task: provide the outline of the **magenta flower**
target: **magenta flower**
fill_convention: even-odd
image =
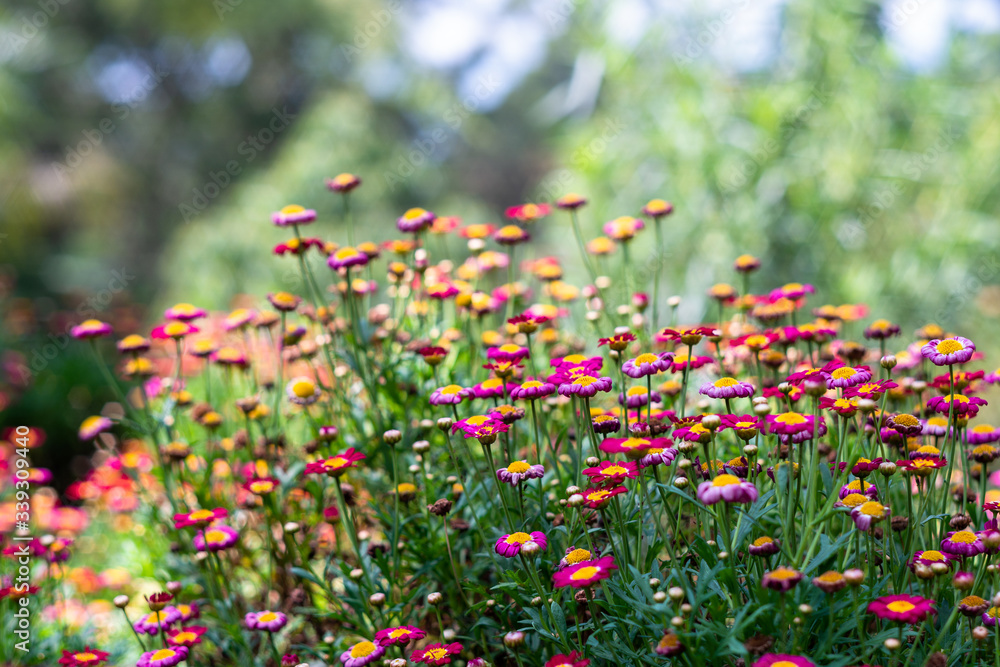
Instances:
[[[436,389],[429,398],[430,405],[457,405],[467,398],[472,398],[474,395],[474,391],[456,384],[452,384]]]
[[[133,627],[137,633],[155,636],[161,630],[165,630],[175,623],[183,619],[181,614],[174,606],[168,606],[158,612],[151,612],[142,616],[133,623]]]
[[[827,383],[827,388],[846,388],[853,387],[868,382],[872,379],[872,373],[868,366],[853,367],[847,366],[842,366],[830,371]]]
[[[941,551],[957,556],[964,557],[970,557],[975,556],[984,552],[985,548],[981,539],[975,532],[968,530],[948,532],[946,536],[941,543]]]
[[[177,529],[193,526],[206,526],[217,520],[227,518],[229,512],[224,508],[216,508],[211,510],[203,509],[185,513],[178,513],[173,516],[176,530]]]
[[[353,645],[340,655],[340,659],[345,667],[362,667],[374,661],[379,659],[385,654],[386,648],[369,641],[361,641]]]
[[[707,382],[700,387],[699,393],[714,399],[722,399],[745,398],[752,396],[755,391],[754,386],[747,382],[738,380],[731,377],[724,377],[712,382]]]
[[[476,398],[484,399],[506,397],[504,380],[497,378],[490,378],[472,387],[472,392]],[[507,391],[511,391],[516,386],[511,383],[506,385]]]
[[[397,229],[402,232],[407,233],[418,233],[429,227],[435,217],[434,213],[421,208],[411,208],[398,218],[396,222]]]
[[[786,654],[779,654],[767,653],[753,663],[752,667],[816,667],[815,663],[803,657]]]
[[[916,624],[922,622],[927,616],[935,613],[933,601],[917,596],[902,594],[879,597],[870,603],[867,608],[868,612],[884,619],[910,624]]]
[[[669,371],[673,361],[673,354],[669,352],[665,352],[658,355],[647,353],[640,355],[636,358],[627,360],[622,367],[623,372],[630,377],[636,379]]]
[[[870,499],[874,500],[878,500],[878,491],[875,485],[860,479],[856,479],[847,484],[843,485],[839,493],[839,499],[842,500],[852,494],[861,494],[866,496]]]
[[[169,320],[189,322],[198,319],[206,317],[208,313],[204,309],[196,307],[188,303],[179,303],[165,310],[164,315],[165,319]]]
[[[71,329],[71,335],[77,339],[89,339],[107,336],[114,332],[111,325],[95,319],[89,319],[76,326]]]
[[[953,407],[954,415],[962,415],[975,416],[979,412],[979,407],[989,403],[985,400],[974,396],[970,397],[959,393],[942,396],[936,396],[929,399],[926,404],[928,408],[932,409],[941,414],[948,414]]]
[[[265,611],[261,612],[250,612],[246,614],[244,621],[247,628],[254,630],[273,632],[277,632],[287,624],[287,618],[285,614],[280,612]]]
[[[937,366],[963,364],[969,361],[975,352],[976,346],[972,341],[963,337],[957,336],[952,338],[938,339],[931,340],[922,346],[920,351],[922,356],[928,359]]]
[[[487,350],[487,358],[491,360],[504,361],[513,363],[517,363],[529,357],[529,349],[515,344],[506,344],[499,347],[492,347]]]
[[[598,559],[580,562],[553,573],[553,585],[557,588],[569,586],[575,588],[581,588],[593,586],[600,581],[610,577],[612,570],[618,569],[612,556],[605,556]]]
[[[536,531],[531,533],[517,532],[510,534],[501,536],[497,541],[495,545],[495,550],[498,554],[507,558],[512,558],[518,555],[525,546],[529,544],[537,545],[541,550],[545,550],[547,546],[547,539],[543,533]]]
[[[343,246],[328,256],[327,260],[327,264],[330,268],[335,270],[346,269],[356,266],[362,266],[367,265],[370,260],[370,256],[351,246]]]
[[[730,503],[754,503],[758,498],[758,491],[753,483],[741,479],[735,475],[721,474],[709,481],[702,482],[698,487],[697,494],[698,500],[707,505],[715,504],[721,500]]]
[[[141,656],[137,663],[137,667],[173,667],[186,660],[189,652],[188,646],[177,646],[172,648],[162,648],[154,651],[144,652]]]
[[[114,423],[111,420],[102,416],[92,416],[85,419],[79,428],[78,434],[80,439],[84,441],[91,440],[95,438],[99,435],[111,429]]]
[[[392,645],[404,646],[412,640],[419,640],[427,635],[422,629],[413,626],[405,625],[379,630],[375,636],[375,641],[381,646],[386,647]]]
[[[556,392],[557,388],[554,384],[548,382],[530,379],[510,390],[511,398],[517,400],[532,400],[548,396]]]
[[[559,385],[558,390],[559,394],[565,396],[579,396],[589,398],[595,396],[598,391],[603,392],[611,391],[613,383],[610,377],[595,377],[587,375],[583,375],[574,378],[565,383]]]
[[[778,591],[783,593],[788,591],[801,581],[803,574],[795,569],[783,566],[779,566],[773,570],[765,573],[761,581],[763,587]]]
[[[237,530],[231,527],[224,525],[215,525],[207,528],[203,531],[198,533],[193,540],[193,544],[198,551],[218,551],[227,549],[235,545],[239,538],[239,534]]]
[[[602,461],[599,466],[583,469],[583,474],[589,477],[591,483],[605,487],[618,485],[627,478],[636,478],[639,474],[638,467],[636,463],[629,461],[614,462],[610,461]]]
[[[767,415],[767,422],[771,433],[782,435],[793,436],[803,434],[803,439],[808,439],[813,437],[815,430],[815,415],[806,415],[795,412],[785,412],[775,415]],[[820,423],[823,424],[823,417],[820,417]],[[821,427],[820,434],[821,436],[823,431]]]
[[[889,508],[876,501],[869,501],[857,506],[852,509],[850,515],[856,526],[861,532],[867,532],[873,524],[883,520],[889,515]]]
[[[763,536],[753,541],[747,548],[749,554],[756,556],[769,556],[780,552],[780,541],[774,539],[768,536]]]
[[[525,461],[514,461],[507,466],[496,471],[498,479],[513,486],[517,486],[522,479],[534,479],[543,477],[545,470],[543,466],[539,464],[530,465]]]
[[[651,402],[657,404],[662,402],[662,396],[657,392],[648,392],[646,387],[640,386],[630,387],[624,394],[619,393],[618,398],[619,404],[634,409],[643,407]]]
[[[280,211],[273,213],[271,218],[273,224],[280,227],[295,226],[308,224],[314,221],[316,217],[316,210],[308,209],[298,205],[289,205],[282,208]]]

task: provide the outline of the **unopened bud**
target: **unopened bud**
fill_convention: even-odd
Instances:
[[[985,641],[989,638],[989,630],[984,626],[976,626],[972,631],[972,636],[975,640],[980,642]]]
[[[870,399],[865,398],[859,399],[857,404],[859,411],[866,414],[871,412],[875,410],[877,406],[876,402]]]
[[[885,369],[890,370],[894,368],[898,364],[896,357],[893,355],[886,355],[881,358],[880,363],[881,367]]]
[[[445,417],[443,418],[439,418],[436,423],[437,428],[442,431],[445,432],[449,431],[454,423],[452,418]]]
[[[681,489],[686,488],[689,484],[689,480],[685,477],[676,477],[673,482],[674,486]]]
[[[680,627],[684,625],[684,619],[680,616],[675,616],[670,621],[672,626],[676,627]]]
[[[714,431],[718,429],[721,425],[721,419],[719,415],[712,414],[706,415],[702,418],[701,425],[710,431]]]
[[[753,406],[753,411],[756,416],[768,416],[771,412],[771,406],[767,403],[758,403]]]
[[[391,429],[384,432],[383,437],[384,442],[390,445],[394,445],[398,443],[402,440],[402,434],[399,430]]]
[[[439,605],[443,601],[443,597],[441,593],[437,592],[432,592],[427,595],[426,599],[427,603],[433,606]]]
[[[299,523],[293,522],[286,522],[283,527],[285,533],[292,534],[298,533],[301,528]]]
[[[600,464],[600,460],[596,457],[590,456],[585,461],[586,465],[591,467],[595,467]]]
[[[415,453],[420,454],[426,453],[430,448],[430,443],[426,440],[420,440],[413,443],[412,449]]]
[[[581,494],[577,493],[570,496],[566,501],[566,506],[573,508],[578,507],[583,504],[584,498]]]
[[[373,593],[369,598],[369,603],[374,607],[380,607],[384,605],[386,598],[383,593]]]
[[[747,444],[749,445],[744,446],[743,451],[746,456],[751,457],[756,456],[758,449],[757,445],[751,444]]]
[[[358,568],[353,568],[349,574],[349,578],[353,580],[357,580],[361,579],[364,575],[363,569]]]
[[[520,631],[510,631],[504,635],[503,642],[507,648],[517,648],[524,645],[524,633]]]
[[[668,589],[668,594],[671,599],[675,601],[681,601],[685,596],[685,592],[682,588],[674,586]]]
[[[653,596],[654,602],[659,603],[665,602],[667,598],[667,594],[662,591],[657,591]]]
[[[657,578],[649,578],[648,583],[651,588],[655,588],[661,585],[661,580]]]
[[[879,473],[885,477],[890,477],[894,475],[897,468],[896,464],[890,461],[885,461],[879,465]]]
[[[901,643],[898,639],[894,637],[890,637],[884,641],[884,645],[887,650],[892,651],[896,651],[901,647]]]
[[[845,571],[843,575],[848,584],[854,586],[858,586],[864,581],[865,577],[863,570],[855,568],[852,568]]]
[[[182,590],[182,586],[181,582],[175,581],[169,581],[166,585],[166,590],[170,593],[176,595]]]
[[[129,604],[130,600],[129,595],[119,595],[114,598],[113,602],[116,607],[123,609]]]
[[[948,565],[942,562],[936,562],[931,564],[930,569],[934,574],[939,576],[948,573],[950,569]]]
[[[814,610],[813,607],[807,604],[801,604],[798,606],[798,610],[801,614],[806,615],[812,614]]]

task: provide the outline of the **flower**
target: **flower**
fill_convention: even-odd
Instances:
[[[734,268],[737,272],[744,273],[749,273],[754,271],[760,267],[761,263],[759,259],[749,254],[743,254],[736,258],[734,262]]]
[[[171,320],[188,322],[203,318],[207,316],[207,311],[197,307],[189,303],[179,303],[167,309],[164,313],[165,319]]]
[[[543,533],[536,531],[531,533],[517,532],[510,534],[501,536],[497,541],[495,545],[495,550],[498,554],[507,558],[512,558],[518,555],[523,548],[528,544],[533,544],[538,546],[543,551],[547,546],[547,539]]]
[[[829,375],[827,382],[827,388],[849,388],[864,383],[869,382],[872,378],[871,369],[867,366],[854,367],[846,366],[842,366],[828,371]]]
[[[578,651],[573,651],[569,654],[557,654],[545,663],[544,667],[588,667],[590,660],[582,657]]]
[[[505,468],[500,469],[496,471],[498,479],[513,486],[517,486],[522,479],[534,479],[543,477],[545,470],[541,464],[530,465],[525,461],[514,461]]]
[[[239,534],[237,530],[231,527],[224,525],[214,525],[200,532],[194,537],[193,541],[194,547],[200,551],[219,551],[227,549],[233,546],[239,540]]]
[[[406,625],[388,628],[378,631],[375,636],[375,641],[381,646],[386,647],[394,644],[402,646],[407,644],[410,640],[419,640],[426,636],[425,632],[419,628],[412,626]]]
[[[410,208],[401,216],[397,219],[396,223],[397,229],[402,232],[407,233],[418,233],[428,228],[435,217],[433,213],[422,208]]]
[[[153,612],[144,615],[133,623],[133,627],[135,631],[141,634],[156,635],[160,629],[165,630],[174,623],[181,621],[181,614],[174,606],[168,606],[158,612]]]
[[[979,535],[969,530],[948,532],[946,536],[941,543],[941,551],[957,556],[964,557],[969,557],[977,555],[984,552],[985,548]]]
[[[118,351],[122,353],[136,353],[146,351],[150,348],[150,341],[141,335],[131,334],[118,341],[117,346]]]
[[[557,569],[563,569],[568,566],[577,564],[586,561],[592,560],[593,556],[592,552],[586,549],[573,547],[572,546],[568,548],[567,547],[565,556],[559,561]]]
[[[143,652],[137,663],[137,667],[173,667],[187,659],[189,650],[185,645],[172,648],[162,648],[155,651]]]
[[[943,563],[950,567],[951,563],[958,558],[952,554],[936,550],[929,550],[915,552],[908,564],[912,571],[918,565],[930,566],[936,563]]]
[[[387,649],[383,646],[366,640],[354,644],[340,655],[340,661],[347,667],[362,667],[382,657]]]
[[[295,226],[308,224],[314,221],[316,217],[316,211],[297,205],[289,205],[284,207],[279,211],[272,214],[271,218],[273,224],[280,227]]]
[[[90,416],[83,421],[78,432],[79,439],[85,441],[94,439],[99,435],[111,429],[114,423],[111,420],[102,416]]]
[[[977,414],[980,406],[989,404],[985,400],[977,397],[971,397],[960,394],[950,394],[943,396],[936,396],[929,399],[926,404],[928,408],[932,409],[941,414],[948,414],[953,409],[955,415],[963,415],[974,416]]]
[[[285,614],[280,612],[264,611],[262,612],[250,612],[245,615],[244,622],[247,628],[260,631],[275,632],[286,626],[287,618]]]
[[[645,215],[655,219],[664,217],[671,214],[673,212],[674,208],[672,204],[662,199],[651,199],[640,211]]]
[[[877,319],[870,324],[863,332],[865,338],[882,340],[890,337],[899,335],[900,331],[900,327],[884,319]]]
[[[815,431],[815,415],[805,415],[795,412],[785,412],[775,415],[767,415],[767,421],[770,432],[776,434],[793,436],[804,433],[809,437],[812,437]],[[820,416],[821,424],[823,418]]]
[[[430,395],[429,402],[432,405],[457,405],[467,398],[472,398],[475,392],[470,388],[465,388],[456,384],[451,384],[437,389]]]
[[[89,319],[71,329],[71,335],[77,339],[90,339],[107,336],[114,332],[111,325],[95,319]]]
[[[612,350],[620,352],[625,350],[632,341],[633,343],[636,339],[635,335],[629,332],[617,334],[607,338],[600,338],[598,342],[598,347],[602,346],[606,344]],[[594,370],[599,370],[599,367]],[[652,356],[656,355],[648,355]]]
[[[590,478],[591,483],[601,486],[615,486],[619,484],[627,478],[636,478],[638,475],[638,467],[636,463],[628,461],[618,462],[606,461],[602,461],[599,466],[584,469],[582,472]]]
[[[598,559],[586,561],[567,567],[553,574],[553,585],[558,588],[569,586],[576,588],[583,588],[592,586],[602,580],[609,578],[612,570],[618,569],[612,556],[605,556]]]
[[[528,379],[520,385],[513,388],[510,391],[511,398],[518,400],[532,400],[548,396],[556,392],[557,388],[553,383],[532,379]]]
[[[616,241],[622,242],[626,242],[632,239],[636,233],[645,227],[645,223],[640,219],[629,216],[622,216],[606,223],[603,227],[604,234]]]
[[[933,601],[921,597],[904,594],[897,594],[878,598],[870,603],[867,608],[868,613],[874,614],[880,618],[911,624],[921,623],[928,615],[935,613]]]
[[[847,585],[847,581],[843,574],[839,572],[830,570],[812,579],[812,584],[823,591],[825,593],[830,594],[839,591]]]
[[[752,667],[816,667],[814,662],[802,657],[785,654],[779,654],[767,653],[753,663]]]
[[[843,485],[838,496],[841,500],[845,499],[848,495],[855,494],[862,494],[873,500],[878,499],[878,491],[876,486],[861,479],[856,479],[847,484]]]
[[[686,369],[691,370],[695,370],[700,368],[715,361],[712,357],[706,356],[696,356],[692,357],[687,354],[682,353],[674,355],[671,367],[671,372],[680,372]]]
[[[201,636],[207,632],[207,628],[203,626],[188,626],[169,630],[167,634],[167,640],[170,645],[177,646],[191,647],[201,642]]]
[[[451,655],[456,655],[461,652],[462,648],[461,644],[457,643],[445,644],[433,643],[420,650],[414,651],[409,658],[414,662],[423,663],[435,666],[447,664],[451,662]]]
[[[918,435],[922,432],[924,426],[922,422],[911,414],[905,413],[901,413],[889,416],[886,420],[886,425],[904,437],[910,437]]]
[[[857,528],[863,532],[867,532],[873,523],[879,522],[886,518],[889,508],[876,501],[868,501],[853,508],[851,512],[851,516]]]
[[[803,577],[802,573],[794,569],[783,566],[779,566],[773,570],[765,573],[760,584],[764,587],[782,592],[786,592],[795,586]]]
[[[607,392],[611,390],[613,383],[610,377],[595,377],[587,375],[581,375],[559,385],[558,388],[558,394],[565,396],[571,396],[592,397],[596,395],[598,391]]]
[[[359,186],[362,182],[362,178],[350,173],[340,173],[332,179],[326,179],[326,186],[332,191],[346,194]]]
[[[984,625],[993,626],[997,626],[1000,621],[1000,607],[993,606],[983,613],[981,618]]]
[[[976,346],[972,341],[963,337],[957,336],[952,338],[938,339],[932,339],[922,346],[920,350],[922,356],[928,359],[937,366],[963,364],[969,361],[975,352]]]
[[[532,222],[548,215],[551,211],[551,206],[544,204],[527,203],[522,205],[510,207],[506,209],[505,213],[507,217],[523,222]]]
[[[643,386],[630,387],[624,394],[619,393],[618,398],[619,404],[634,409],[643,407],[651,402],[657,404],[662,402],[662,398],[660,394],[655,391],[651,393]]]
[[[217,520],[227,518],[229,512],[224,508],[216,508],[212,510],[204,509],[192,511],[193,512],[175,514],[173,517],[176,529],[179,529],[192,526],[206,526]]]
[[[495,232],[493,238],[498,244],[505,245],[516,245],[526,241],[531,237],[528,233],[516,225],[506,225]]]
[[[318,386],[311,378],[300,376],[291,379],[286,385],[285,392],[288,399],[293,403],[300,405],[310,405],[314,403],[319,399],[321,392]]]
[[[990,605],[988,601],[978,596],[971,595],[962,599],[959,603],[959,609],[962,614],[967,617],[971,617],[978,616],[988,611]]]
[[[651,353],[645,353],[633,359],[627,360],[622,367],[622,371],[629,377],[636,379],[652,375],[670,370],[673,360],[673,353],[665,352],[659,355],[655,355]]]
[[[327,264],[330,268],[335,270],[346,269],[356,266],[364,266],[369,263],[370,258],[367,254],[352,246],[344,246],[331,253],[327,259]]]
[[[643,456],[650,450],[656,448],[669,448],[674,442],[669,438],[648,438],[630,437],[628,438],[607,438],[603,440],[599,446],[600,451],[607,453],[616,454],[620,453],[631,459],[637,459]]]
[[[110,654],[96,649],[91,649],[88,644],[82,651],[76,651],[76,652],[64,650],[62,656],[58,661],[59,665],[64,665],[68,667],[92,667],[106,662]]]
[[[758,497],[758,491],[754,484],[729,474],[720,474],[713,479],[702,483],[698,486],[697,493],[698,500],[707,505],[711,505],[723,500],[729,503],[754,503]]]
[[[700,387],[699,393],[715,399],[747,398],[753,395],[755,391],[754,386],[747,382],[741,381],[731,377],[724,377],[712,382],[707,382]]]
[[[719,430],[733,429],[740,438],[744,440],[749,440],[756,436],[764,422],[758,417],[751,415],[737,415],[727,414],[721,416],[721,425]]]
[[[191,334],[198,333],[200,330],[193,325],[180,321],[172,321],[166,324],[158,326],[151,331],[151,337],[154,339],[171,339],[178,340]]]
[[[349,448],[345,451],[335,456],[334,456],[307,464],[303,474],[315,474],[324,473],[332,477],[338,477],[346,473],[348,469],[353,467],[356,462],[363,460],[367,457],[353,448]]]
[[[607,506],[610,502],[612,498],[625,492],[628,490],[623,486],[612,488],[589,488],[583,492],[583,496],[585,505],[592,509],[601,509]]]
[[[768,536],[763,536],[758,538],[748,546],[748,553],[757,556],[769,556],[780,552],[780,542]]]
[[[896,461],[896,466],[905,473],[920,476],[926,476],[932,473],[936,469],[944,467],[947,463],[946,459],[939,457],[923,457],[913,459]]]

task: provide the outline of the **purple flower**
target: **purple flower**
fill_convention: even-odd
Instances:
[[[876,501],[868,501],[852,509],[851,516],[857,528],[862,532],[866,532],[871,528],[872,524],[881,521],[887,517],[889,508]]]
[[[854,367],[846,366],[843,366],[829,371],[829,376],[827,380],[827,388],[847,388],[856,386],[867,382],[871,380],[872,376],[871,369],[867,366]]]
[[[406,233],[417,233],[429,227],[435,218],[435,214],[422,208],[412,208],[407,210],[404,214],[397,219],[396,224],[399,231]]]
[[[114,331],[111,325],[95,319],[89,319],[71,329],[71,334],[74,338],[81,339],[88,339],[106,336],[111,334]]]
[[[658,355],[647,353],[638,356],[625,362],[622,367],[623,372],[628,376],[636,379],[668,371],[670,370],[673,360],[673,354],[669,352],[665,352]]]
[[[747,382],[741,381],[731,377],[724,377],[712,382],[707,382],[700,387],[699,393],[715,399],[747,398],[753,395],[755,391],[754,386]]]
[[[510,390],[511,398],[517,400],[532,400],[548,396],[556,392],[557,386],[548,382],[530,379]]]
[[[472,389],[466,388],[456,384],[452,384],[436,389],[429,398],[430,405],[456,405],[462,402],[464,399],[473,397],[474,393]]]
[[[971,359],[976,349],[975,344],[970,340],[961,336],[957,336],[952,338],[938,339],[931,340],[922,346],[920,351],[922,356],[928,359],[937,366],[964,364]]]
[[[963,557],[968,557],[975,556],[984,552],[985,548],[979,535],[969,530],[955,531],[949,532],[946,537],[941,543],[941,550],[946,553]]]
[[[780,552],[780,542],[768,536],[764,536],[757,539],[748,546],[748,553],[757,556],[769,556]]]
[[[514,461],[509,465],[496,471],[498,479],[513,486],[517,486],[522,479],[533,479],[543,477],[545,471],[543,466],[539,464],[531,465],[524,461]]]
[[[595,377],[587,375],[582,375],[569,380],[558,387],[558,394],[565,396],[579,396],[589,398],[595,396],[598,391],[607,392],[611,390],[612,386],[612,381],[610,377]]]
[[[659,465],[671,465],[676,457],[677,452],[674,448],[652,448],[647,450],[639,460],[639,467],[642,468]]]
[[[495,551],[502,556],[508,558],[512,558],[516,556],[529,544],[538,546],[543,551],[547,546],[547,539],[543,533],[536,531],[531,533],[517,532],[508,535],[504,535],[498,538],[495,547]]]
[[[224,525],[214,525],[208,527],[203,531],[198,533],[193,540],[194,546],[200,551],[218,551],[230,548],[239,540],[239,534],[237,530],[231,527]]]
[[[134,630],[141,634],[156,635],[160,629],[164,630],[181,619],[183,615],[173,606],[168,606],[158,612],[152,612],[143,616],[133,623]]]
[[[246,614],[245,619],[245,625],[250,629],[271,632],[276,632],[285,626],[287,622],[287,618],[285,614],[280,612],[264,611],[262,612],[251,612]]]
[[[619,393],[618,403],[624,405],[628,408],[641,408],[651,402],[655,403],[662,403],[662,398],[658,392],[648,392],[646,387],[638,386],[629,388],[625,394]]]
[[[385,647],[366,640],[356,643],[340,655],[340,659],[345,667],[362,667],[382,657],[386,651]]]
[[[698,500],[707,505],[712,505],[722,500],[729,503],[754,503],[758,497],[758,491],[753,483],[742,480],[734,475],[720,474],[713,479],[702,483],[698,486],[697,493]]]
[[[282,227],[302,225],[310,223],[316,219],[316,211],[296,205],[289,205],[272,214],[272,222],[277,226]]]
[[[186,659],[189,652],[189,648],[185,646],[177,646],[169,648],[162,648],[154,651],[144,652],[141,656],[137,663],[137,667],[173,667]]]

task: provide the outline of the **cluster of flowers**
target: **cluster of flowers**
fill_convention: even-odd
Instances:
[[[761,261],[744,254],[733,265],[741,289],[718,283],[707,294],[719,319],[685,327],[676,322],[678,298],[660,299],[660,274],[653,275],[652,296],[636,288],[630,242],[652,226],[652,252],[662,252],[670,203],[653,199],[637,217],[617,217],[588,240],[581,196],[512,207],[507,225],[469,224],[414,207],[395,221],[403,239],[356,243],[352,197],[361,179],[344,173],[327,184],[341,200],[343,245],[300,234],[321,215],[298,205],[273,213],[272,223],[295,234],[273,250],[296,261],[304,294],[269,293],[270,310],[243,308],[217,316],[188,303],[169,308],[148,338],[131,332],[116,343],[122,361],[105,372],[118,403],[81,424],[80,437],[97,447],[93,468],[69,492],[94,517],[133,516],[173,544],[170,553],[148,554],[170,579],[133,620],[129,596],[115,598],[135,636],[139,667],[171,667],[183,661],[297,664],[507,664],[570,667],[669,660],[686,665],[745,664],[767,667],[938,662],[965,657],[991,663],[1000,648],[999,473],[990,467],[999,455],[1000,429],[978,421],[984,394],[1000,375],[970,368],[982,358],[972,341],[928,324],[890,354],[901,328],[885,320],[870,321],[864,305],[806,307],[815,287],[794,282],[756,295],[749,290]],[[568,217],[589,282],[581,289],[565,281],[559,258],[531,256],[530,231],[559,209]],[[38,546],[49,564],[32,596],[84,594],[59,575],[77,526],[53,529],[54,539]],[[62,665],[92,667],[110,659],[85,640],[88,623],[52,625],[65,647]],[[73,330],[99,353],[113,326],[88,320]],[[464,238],[469,256],[448,257],[447,238]],[[121,635],[121,624],[107,623],[99,631]],[[189,604],[167,604],[183,593]],[[375,277],[385,253],[384,279]]]

